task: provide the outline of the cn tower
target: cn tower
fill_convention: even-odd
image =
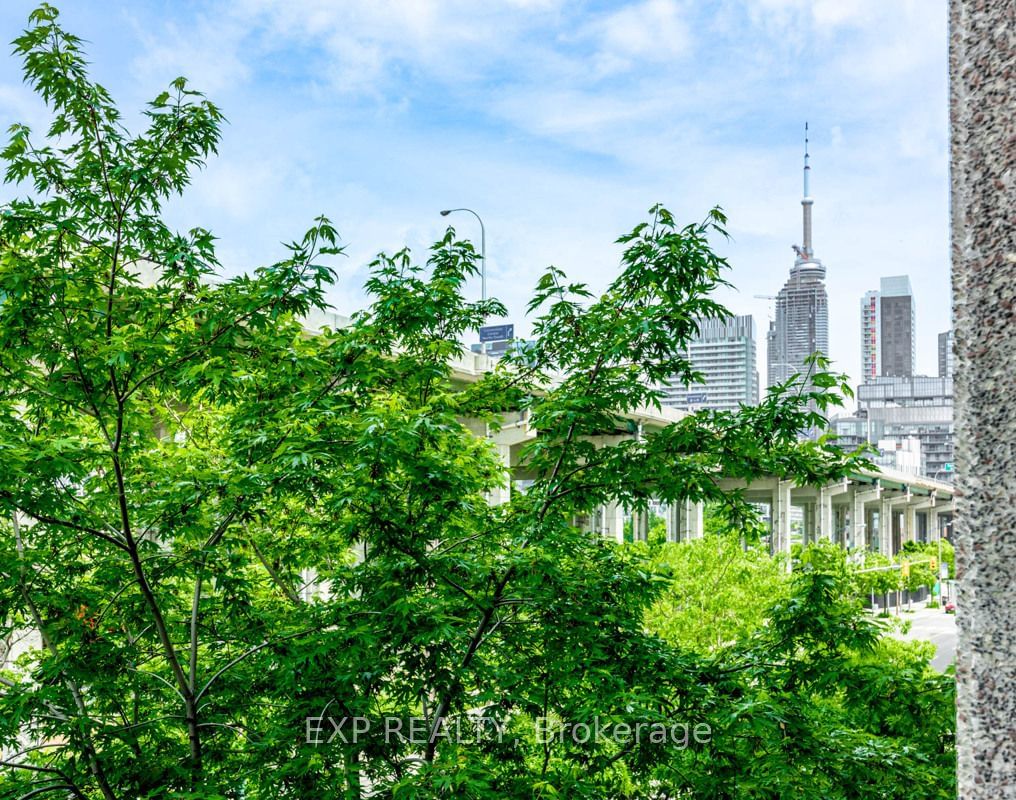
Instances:
[[[767,335],[767,388],[789,381],[794,375],[807,376],[808,369],[805,360],[816,351],[828,356],[828,298],[824,282],[826,272],[822,262],[814,256],[812,215],[814,202],[810,189],[811,168],[810,164],[808,124],[805,123],[802,212],[803,244],[791,246],[797,255],[788,279],[775,298],[775,315]]]

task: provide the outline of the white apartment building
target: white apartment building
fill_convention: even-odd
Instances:
[[[663,388],[662,404],[672,407],[687,410],[706,408],[718,410],[736,410],[741,404],[753,405],[759,402],[759,383],[756,365],[756,331],[753,316],[743,315],[720,320],[714,319],[698,320],[699,333],[688,347],[688,357],[694,369],[702,375],[703,382],[689,385],[669,381]]]

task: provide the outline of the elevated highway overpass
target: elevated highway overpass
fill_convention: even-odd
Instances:
[[[954,489],[950,484],[917,475],[881,468],[855,471],[837,483],[817,486],[796,484],[775,475],[748,483],[724,478],[718,481],[722,490],[741,493],[746,501],[767,507],[770,531],[770,548],[775,552],[789,553],[796,527],[797,539],[802,542],[830,541],[849,549],[867,549],[894,556],[906,541],[935,541],[950,522],[954,509]],[[527,473],[522,454],[525,444],[538,436],[524,412],[507,412],[496,431],[478,420],[462,420],[475,434],[489,439],[498,451],[512,479],[489,497],[492,503],[505,502],[513,491],[521,489],[536,476]],[[577,523],[598,534],[621,541],[626,520],[631,519],[634,538],[643,540],[648,532],[648,516],[610,503]],[[675,409],[646,407],[621,415],[630,424],[600,438],[604,446],[679,422],[688,413]],[[700,537],[703,533],[703,504],[688,500],[674,506],[661,505],[668,540],[679,541]],[[452,381],[461,385],[472,384],[493,368],[496,362],[485,355],[464,350],[450,364]],[[335,314],[319,314],[307,321],[309,332],[323,327],[340,328],[349,324],[348,318]]]

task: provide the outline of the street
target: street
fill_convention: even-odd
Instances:
[[[911,613],[903,612],[901,618],[911,621],[910,630],[905,634],[895,632],[892,636],[906,641],[919,640],[929,641],[936,645],[937,651],[931,663],[936,670],[943,671],[955,660],[957,638],[955,614],[946,614],[941,608],[929,609],[922,607]]]

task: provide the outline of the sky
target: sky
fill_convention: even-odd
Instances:
[[[144,105],[180,74],[222,108],[227,118],[219,153],[165,213],[174,228],[206,227],[216,235],[225,273],[234,274],[286,257],[283,242],[298,239],[320,213],[333,220],[347,247],[331,299],[340,314],[364,306],[362,286],[373,255],[410,246],[421,262],[450,221],[461,235],[479,242],[479,225],[468,213],[441,218],[440,209],[468,206],[486,223],[488,293],[505,301],[518,334],[526,334],[525,305],[539,276],[550,264],[599,291],[616,275],[620,251],[614,240],[646,218],[649,207],[661,201],[683,222],[699,221],[716,204],[728,214],[731,240],[714,242],[733,267],[727,277],[736,287],[717,296],[733,313],[755,316],[762,383],[770,302],[755,295],[775,295],[787,278],[801,234],[803,126],[810,125],[815,254],[826,264],[830,308],[830,354],[839,370],[860,374],[860,298],[884,276],[909,274],[917,302],[918,372],[937,373],[937,334],[950,328],[948,189],[947,19],[945,0],[643,0],[636,2],[537,0],[56,0],[64,27],[86,40],[94,78],[112,92],[131,125]],[[21,65],[8,50],[0,60],[0,126],[22,121],[41,131],[48,121],[46,109],[21,81]],[[23,29],[35,1],[5,0],[0,5],[0,35],[9,42]]]

